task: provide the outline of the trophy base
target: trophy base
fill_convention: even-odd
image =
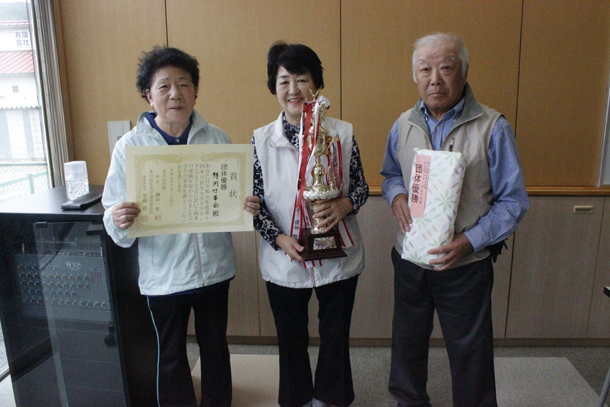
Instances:
[[[311,233],[311,229],[304,229],[302,238],[300,244],[306,248],[299,254],[304,261],[308,261],[332,258],[347,257],[341,248],[341,242],[338,230],[333,229],[324,233],[318,234]]]

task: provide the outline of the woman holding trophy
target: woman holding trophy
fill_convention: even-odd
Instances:
[[[255,146],[254,171],[254,194],[260,198],[261,208],[254,225],[262,237],[259,248],[259,264],[265,281],[278,335],[280,363],[279,403],[281,407],[324,406],[349,406],[354,399],[349,350],[349,332],[358,277],[364,266],[364,250],[355,214],[368,199],[368,188],[364,176],[359,152],[350,123],[327,117],[326,112],[331,103],[318,93],[324,86],[321,62],[316,53],[305,45],[279,42],[271,46],[268,55],[268,88],[277,98],[282,109],[277,120],[254,131],[252,142]],[[308,304],[314,289],[319,303],[319,324],[320,344],[318,361],[314,380],[309,359]]]

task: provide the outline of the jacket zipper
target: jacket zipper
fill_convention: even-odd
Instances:
[[[455,139],[455,135],[452,135],[453,131],[459,127],[471,121],[476,119],[482,115],[480,114],[478,115],[470,118],[461,123],[459,123],[456,127],[452,128],[448,135],[443,144],[444,145],[445,145],[447,138],[452,137],[449,147],[449,151],[452,152]],[[422,132],[427,133],[422,127],[415,123],[409,120],[407,120],[408,123],[415,127],[419,128]],[[428,148],[433,149],[431,140],[431,136],[429,136],[427,140],[429,144]],[[440,151],[443,151],[442,146]]]
[[[199,238],[198,234],[193,234],[194,238],[196,241],[196,251],[198,263],[198,273],[201,281],[204,287],[206,285],[205,282],[203,275],[201,259],[201,255],[199,245]]]

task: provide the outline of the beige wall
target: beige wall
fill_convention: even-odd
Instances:
[[[280,39],[290,42],[306,43],[316,51],[323,63],[325,84],[324,95],[330,99],[332,105],[330,111],[340,115],[341,110],[340,89],[341,46],[340,41],[340,2],[336,0],[318,0],[303,2],[288,2],[284,0],[269,0],[262,2],[235,0],[228,2],[192,0],[167,0],[168,43],[196,56],[200,63],[201,74],[200,95],[196,108],[211,122],[226,130],[235,143],[249,143],[254,130],[276,119],[281,110],[276,97],[267,89],[267,52],[271,44]],[[289,16],[315,16],[315,28],[303,20]]]
[[[610,338],[610,322],[606,316],[610,302],[601,291],[608,278],[609,203],[597,186],[604,123],[606,90],[610,68],[610,1],[562,0],[479,0],[446,1],[390,0],[232,1],[194,0],[57,0],[55,8],[63,55],[62,77],[73,140],[72,159],[87,160],[91,184],[103,184],[109,164],[107,121],[135,120],[149,106],[135,91],[135,74],[139,55],[159,43],[182,48],[198,58],[202,72],[197,108],[208,120],[226,130],[236,143],[248,143],[254,129],[275,119],[281,108],[266,87],[266,51],[276,39],[309,44],[320,56],[325,68],[326,96],[333,102],[330,115],[353,122],[367,177],[373,191],[379,191],[381,166],[387,134],[399,114],[413,105],[418,97],[411,75],[412,44],[418,37],[434,31],[449,31],[462,35],[470,52],[469,80],[479,100],[503,112],[515,129],[529,192],[551,195],[571,194],[577,197],[539,197],[497,266],[493,306],[496,338]],[[389,338],[392,307],[392,272],[389,257],[395,220],[382,197],[372,197],[359,215],[367,252],[366,268],[360,280],[352,334],[356,338]],[[256,233],[234,234],[239,266],[238,276],[232,284],[229,334],[233,336],[274,336],[274,328],[263,284],[256,267]],[[573,214],[575,204],[595,207],[591,215]],[[577,195],[599,195],[595,199]]]
[[[603,138],[610,49],[610,2],[594,0],[574,0],[570,1],[525,1],[523,13],[521,56],[518,101],[517,141],[528,186],[597,186]]]
[[[412,42],[419,37],[433,31],[452,31],[463,37],[470,52],[469,80],[479,100],[503,112],[515,129],[528,187],[596,187],[600,163],[610,56],[610,1],[547,0],[444,1],[390,0],[379,2],[364,0],[261,1],[165,0],[130,1],[58,0],[59,18],[65,58],[65,84],[70,102],[69,114],[73,137],[73,159],[87,160],[91,183],[103,184],[109,163],[107,121],[130,120],[134,124],[140,112],[150,108],[135,90],[135,72],[139,55],[159,43],[182,48],[199,59],[202,75],[197,109],[211,122],[226,130],[236,143],[249,143],[253,130],[273,120],[281,109],[266,87],[266,51],[276,39],[308,44],[318,52],[325,68],[326,96],[332,101],[331,115],[353,122],[368,182],[377,191],[382,180],[379,174],[387,134],[399,114],[413,105],[418,97],[411,75]]]
[[[90,184],[103,184],[110,164],[107,121],[129,120],[134,124],[139,114],[149,107],[136,91],[135,83],[137,62],[143,50],[149,50],[156,44],[164,44],[166,39],[165,0],[155,0],[127,2],[117,0],[101,1],[77,0],[60,0],[59,4],[62,27],[68,95],[70,102],[70,114],[74,156],[69,159],[87,161]]]
[[[459,7],[447,7],[454,2],[440,1],[410,1],[396,0],[375,2],[366,0],[347,1],[342,5],[343,105],[343,118],[353,123],[357,138],[361,148],[367,179],[371,185],[380,185],[383,179],[379,173],[383,159],[388,132],[400,114],[413,106],[419,97],[412,75],[412,45],[417,38],[432,32],[443,31],[456,33],[462,37],[470,53],[470,64],[469,81],[477,97],[483,102],[506,114],[509,121],[514,124],[517,102],[521,1],[461,1]]]

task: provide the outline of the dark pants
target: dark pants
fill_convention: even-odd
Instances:
[[[315,375],[315,386],[313,382],[308,351],[309,340],[308,323],[308,305],[313,289],[309,288],[299,289],[285,287],[267,282],[267,289],[277,331],[280,357],[280,378],[278,402],[281,407],[301,407],[313,398],[341,407],[349,406],[354,401],[354,396],[349,349],[349,337],[352,311],[354,302],[358,276],[315,288],[319,304],[319,321],[320,343],[318,360]]]
[[[157,394],[160,407],[186,407],[197,406],[186,349],[187,329],[191,309],[194,309],[196,335],[201,357],[201,407],[230,407],[232,398],[232,388],[230,358],[226,337],[228,310],[228,299],[229,283],[195,294],[164,296],[149,296],[148,302],[157,335],[159,349]]]
[[[494,370],[491,307],[491,295],[493,284],[493,269],[490,258],[442,272],[424,269],[400,258],[399,254],[393,248],[392,256],[395,272],[395,298],[393,324],[391,370],[389,384],[390,392],[401,407],[431,407],[427,391],[429,339],[433,328],[433,317],[435,308],[438,314],[449,358],[452,379],[453,403],[455,407],[497,407]]]

